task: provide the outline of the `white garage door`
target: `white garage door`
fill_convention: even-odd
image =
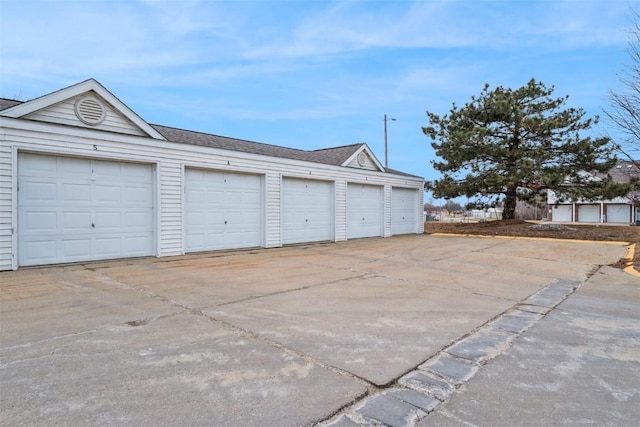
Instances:
[[[578,222],[600,222],[600,205],[579,205],[578,208]]]
[[[185,169],[185,252],[191,252],[256,247],[263,246],[263,202],[262,179],[261,175],[244,174],[198,169]]]
[[[552,215],[551,220],[554,222],[572,222],[572,209],[573,209],[572,205],[554,205],[552,208]]]
[[[347,187],[347,239],[357,238],[383,236],[383,187],[378,186],[349,183]]]
[[[324,241],[330,241],[333,237],[333,186],[331,182],[288,178],[283,178],[282,185],[282,244],[287,244]]]
[[[631,205],[619,204],[609,204],[606,208],[607,215],[605,220],[609,223],[618,223],[627,224],[631,223]]]
[[[415,233],[417,228],[416,223],[418,215],[422,216],[419,212],[417,190],[413,189],[397,188],[392,188],[392,195],[391,218],[391,234],[394,235]]]
[[[25,266],[153,255],[154,238],[153,191],[153,170],[151,165],[21,153],[18,159],[18,265]]]

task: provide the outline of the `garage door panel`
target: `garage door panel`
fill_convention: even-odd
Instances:
[[[24,182],[22,186],[19,187],[20,191],[27,192],[31,195],[29,200],[25,200],[25,203],[32,204],[42,202],[48,202],[55,203],[57,199],[57,185],[54,181],[54,183],[36,180],[32,181]]]
[[[241,192],[232,190],[227,193],[226,193],[224,198],[226,203],[230,204],[232,208],[232,210],[234,206],[240,206],[243,204],[244,196]],[[247,194],[247,196],[250,196],[250,194]],[[249,201],[250,197],[247,197]]]
[[[153,254],[154,228],[153,203],[153,173],[150,165],[124,163],[90,159],[20,153],[18,163],[18,265],[32,265],[105,259],[125,257],[133,253],[140,256]],[[139,181],[143,174],[146,185],[136,183],[138,197],[133,201],[123,197],[132,181]],[[135,232],[135,248],[127,247],[128,238]],[[138,178],[127,175],[128,170],[136,171]]]
[[[282,219],[282,238],[283,244],[291,244],[324,241],[330,241],[333,237],[333,186],[332,182],[290,178],[283,178],[282,185]]]
[[[89,182],[76,184],[63,182],[59,184],[61,191],[61,197],[65,204],[72,202],[81,203],[91,203],[91,183]],[[56,201],[54,195],[54,202]]]
[[[416,229],[416,220],[419,207],[415,204],[417,203],[416,190],[403,188],[392,188],[392,204],[391,217],[392,235],[407,234],[415,233]]]
[[[20,165],[24,170],[29,172],[24,176],[37,177],[51,177],[57,175],[57,158],[52,156],[32,154],[25,156],[21,156],[20,161]]]
[[[109,161],[98,161],[100,160],[94,162],[92,166],[94,175],[97,179],[102,178],[120,178],[122,174],[122,164]]]
[[[618,223],[627,224],[631,222],[631,206],[623,204],[608,204],[607,207],[607,219],[606,219],[608,223]]]
[[[572,222],[572,213],[573,207],[570,205],[559,205],[553,207],[552,214],[552,221],[557,222]]]
[[[584,205],[582,206],[578,206],[578,218],[579,222],[600,222],[600,207],[596,205]]]
[[[91,253],[91,240],[89,237],[83,238],[77,237],[79,238],[70,238],[61,240],[58,245],[58,251],[52,259],[61,260],[58,262],[69,262],[85,260],[87,254]]]
[[[128,177],[129,182],[133,182],[150,184],[153,180],[153,176],[149,175],[146,169],[146,166],[142,164],[128,163],[121,163],[121,169],[122,173]]]
[[[24,243],[21,249],[27,253],[31,259],[37,259],[49,261],[55,261],[57,253],[58,242],[53,239],[45,239],[41,240],[37,240],[31,241]]]
[[[45,232],[55,232],[57,229],[57,212],[55,211],[25,210],[21,218],[24,224],[28,226],[26,230],[27,233],[33,234]]]
[[[185,202],[191,205],[202,205],[206,204],[206,190],[199,188],[186,187],[185,190]]]
[[[113,257],[118,255],[122,253],[121,242],[122,239],[118,237],[104,237],[100,238],[96,238],[93,243],[95,246],[94,252],[103,257]],[[133,248],[129,248],[126,255],[129,255],[130,252],[135,252]]]
[[[119,229],[124,227],[124,224],[122,222],[122,216],[121,212],[117,211],[107,212],[101,211],[96,213],[94,217],[95,223],[99,226],[101,231],[117,232]]]
[[[134,235],[125,237],[121,240],[124,242],[124,246],[128,248],[127,250],[130,257],[131,256],[144,255],[146,248],[146,234],[141,234],[139,235]]]
[[[347,239],[367,237],[383,236],[383,187],[368,185],[350,183],[347,187]]]
[[[94,192],[94,203],[101,204],[113,205],[115,203],[119,203],[122,199],[122,189],[120,185],[96,184],[95,187],[98,191]]]
[[[262,246],[263,236],[263,201],[262,176],[256,175],[197,169],[187,169],[185,173],[185,251],[190,252]]]
[[[128,211],[126,215],[123,215],[122,220],[122,225],[126,228],[133,231],[135,229],[141,231],[145,231],[150,229],[150,225],[147,220],[147,219],[151,212],[144,210],[139,211]]]
[[[92,215],[89,210],[77,211],[79,210],[62,210],[56,215],[59,219],[60,222],[58,226],[64,234],[77,232],[79,231],[86,232],[90,228]]]
[[[153,196],[146,191],[144,187],[140,186],[128,186],[122,188],[122,198],[128,205],[133,206],[148,206],[152,202]]]
[[[96,164],[98,161],[92,162],[88,160],[68,157],[57,157],[58,161],[58,166],[55,172],[57,177],[63,179],[70,178],[74,179],[78,178],[85,179],[88,177],[92,176],[93,172],[92,164]]]

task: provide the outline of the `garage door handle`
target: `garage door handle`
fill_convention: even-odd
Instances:
[[[224,221],[225,226],[227,223],[227,221]]]
[[[305,222],[308,222],[308,219],[305,219]]]
[[[95,224],[93,222],[91,225],[92,228],[95,228]]]

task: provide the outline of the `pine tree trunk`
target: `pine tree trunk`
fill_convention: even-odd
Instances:
[[[506,194],[502,216],[503,220],[511,219],[515,219],[515,214],[517,198],[517,187],[514,186],[507,189]]]

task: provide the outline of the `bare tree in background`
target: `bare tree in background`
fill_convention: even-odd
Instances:
[[[621,129],[626,138],[620,145],[620,150],[636,167],[640,167],[640,13],[634,12],[635,21],[629,32],[628,50],[631,60],[620,77],[622,88],[618,91],[610,90],[610,109],[604,113]]]

